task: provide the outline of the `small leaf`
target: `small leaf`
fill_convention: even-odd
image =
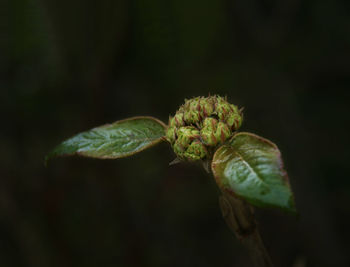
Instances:
[[[212,169],[217,183],[221,189],[244,199],[249,203],[255,206],[264,207],[277,207],[290,212],[296,212],[295,208],[294,199],[290,186],[287,174],[284,169],[281,154],[276,145],[265,139],[254,134],[241,132],[235,135],[231,140],[229,145],[224,145],[217,150],[213,158],[212,165]]]
[[[152,146],[160,142],[163,138],[165,134],[165,125],[160,121],[151,117],[135,117],[127,119],[115,122],[115,123],[104,125],[76,135],[60,144],[46,157],[46,161],[51,158],[56,156],[79,155],[89,157],[105,159],[112,159],[126,157],[134,154]]]

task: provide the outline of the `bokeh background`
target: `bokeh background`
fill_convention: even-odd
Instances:
[[[225,225],[218,204],[218,190],[213,179],[199,165],[183,164],[168,166],[175,156],[166,143],[127,159],[115,160],[96,160],[84,158],[65,158],[54,160],[45,168],[43,158],[56,144],[77,133],[105,123],[139,115],[150,115],[165,121],[187,97],[212,94],[226,95],[231,102],[245,108],[245,120],[242,130],[251,131],[274,141],[281,149],[294,191],[300,218],[295,218],[278,211],[268,210],[256,211],[261,232],[275,265],[296,267],[349,266],[350,212],[349,142],[350,32],[350,2],[335,0],[205,0],[123,0],[8,0],[0,6],[0,101],[1,119],[0,144],[0,267],[77,266],[251,266],[249,256]]]

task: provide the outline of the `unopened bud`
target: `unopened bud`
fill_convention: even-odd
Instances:
[[[210,96],[208,97],[199,97],[186,100],[184,105],[179,108],[174,117],[169,119],[169,125],[167,129],[166,137],[173,147],[174,151],[180,159],[195,160],[204,159],[208,157],[208,148],[217,146],[226,142],[241,125],[243,120],[242,113],[236,106],[229,103],[223,98],[219,96]]]
[[[191,160],[199,160],[207,156],[207,151],[204,144],[202,143],[198,140],[192,142],[187,149],[184,154],[184,157]]]
[[[219,140],[216,138],[215,134],[217,130],[217,125],[218,123],[216,119],[209,117],[204,120],[203,126],[200,133],[203,141],[206,145],[212,146],[216,146]]]
[[[177,128],[172,126],[170,128],[169,126],[166,133],[166,137],[167,139],[170,143],[174,143],[176,139],[176,130]]]

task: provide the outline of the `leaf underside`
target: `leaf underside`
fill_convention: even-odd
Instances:
[[[212,169],[217,183],[221,189],[234,195],[242,198],[252,205],[260,207],[277,207],[290,212],[296,213],[294,199],[290,186],[287,174],[284,169],[281,154],[276,145],[265,139],[254,134],[241,132],[235,135],[231,140],[229,145],[224,145],[217,150],[213,158],[212,165]]]
[[[58,156],[79,155],[89,157],[104,159],[112,159],[126,157],[132,155],[156,144],[162,141],[165,134],[165,125],[160,121],[151,117],[136,117],[101,126],[81,133],[59,144],[46,158],[46,162],[50,158]]]

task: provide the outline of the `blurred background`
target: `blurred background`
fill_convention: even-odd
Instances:
[[[218,204],[219,192],[213,178],[198,165],[184,164],[168,166],[175,156],[167,144],[160,145],[130,158],[118,160],[97,160],[74,157],[54,160],[45,169],[43,158],[55,145],[77,133],[99,125],[138,115],[154,116],[166,122],[187,97],[212,94],[227,95],[229,101],[245,109],[245,121],[241,130],[250,131],[274,141],[281,149],[290,178],[300,216],[296,218],[278,211],[268,210],[257,211],[261,233],[276,266],[310,267],[335,266],[349,266],[350,212],[349,146],[350,26],[350,1],[330,0],[244,0],[169,0],[100,0],[1,0],[0,12],[0,106],[2,125],[0,133],[0,267],[77,266],[252,266],[249,256],[225,225]]]

